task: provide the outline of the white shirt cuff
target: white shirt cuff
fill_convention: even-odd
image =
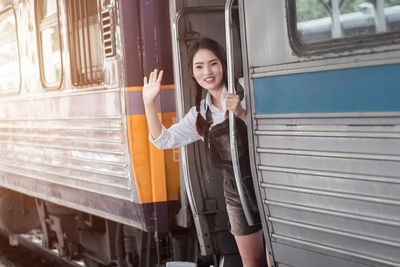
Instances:
[[[168,140],[169,133],[166,128],[162,125],[162,131],[160,136],[156,139],[153,138],[150,131],[149,136],[149,141],[153,143],[158,149],[162,149],[167,144]]]

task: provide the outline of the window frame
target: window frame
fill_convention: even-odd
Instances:
[[[348,52],[360,49],[377,47],[380,46],[398,44],[400,43],[400,32],[381,33],[370,35],[338,38],[308,44],[302,43],[298,34],[297,27],[296,0],[286,0],[286,13],[289,42],[294,52],[300,57],[326,54],[331,53],[335,53]]]
[[[54,26],[54,18],[50,17],[42,19],[41,8],[41,3],[43,3],[43,0],[35,0],[35,5],[36,27],[38,50],[39,61],[40,71],[40,75],[41,83],[44,89],[49,90],[55,90],[60,89],[63,81],[63,75],[64,71],[63,62],[63,56],[62,58],[63,49],[61,35],[60,21],[59,10],[59,0],[56,0],[57,10],[56,18],[59,38],[60,52],[60,62],[61,66],[60,81],[55,83],[46,83],[45,74],[44,64],[43,59],[43,48],[42,44],[41,35],[42,31],[51,27]]]
[[[103,30],[101,18],[101,4],[100,0],[92,0],[96,2],[96,16],[101,32],[100,36],[101,50],[101,65],[94,65],[92,61],[92,52],[90,48],[90,33],[88,20],[90,16],[87,16],[88,9],[86,0],[83,2],[84,8],[75,4],[72,4],[73,1],[66,5],[67,30],[69,50],[71,80],[72,84],[77,87],[99,85],[105,83],[105,58],[104,49]],[[102,73],[101,77],[95,77],[98,72]],[[96,71],[96,67],[101,66],[100,71]],[[80,71],[83,68],[87,69],[84,73]],[[80,13],[76,13],[79,8]],[[82,25],[81,32],[79,26]],[[89,60],[86,60],[89,54]]]
[[[19,81],[16,89],[4,91],[0,91],[0,95],[4,96],[7,95],[16,95],[20,93],[21,91],[22,81],[21,66],[21,62],[20,49],[18,35],[18,24],[15,9],[11,5],[7,7],[0,11],[0,21],[2,17],[6,17],[8,12],[9,14],[13,16],[15,23],[15,41],[17,49],[18,63],[18,67],[19,73],[18,78],[19,76]],[[3,43],[8,44],[12,42],[7,43],[5,42]],[[2,43],[0,40],[0,44]]]

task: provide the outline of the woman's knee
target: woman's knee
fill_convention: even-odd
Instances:
[[[266,260],[265,255],[261,255],[258,253],[259,254],[242,256],[242,260],[243,264],[244,267],[262,267],[266,266]]]
[[[266,259],[265,250],[263,242],[263,234],[261,230],[257,232],[249,235],[239,236],[235,236],[236,242],[238,246],[241,257],[242,258],[243,266],[247,267],[251,267],[266,266]]]

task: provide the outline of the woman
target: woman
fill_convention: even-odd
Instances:
[[[211,165],[222,171],[224,178],[224,194],[232,233],[236,240],[244,267],[256,267],[265,266],[265,256],[262,229],[256,205],[254,191],[252,191],[249,160],[247,144],[246,117],[245,103],[243,97],[243,89],[238,85],[238,94],[227,93],[226,85],[227,81],[225,51],[218,43],[210,39],[201,39],[192,46],[189,52],[190,69],[196,93],[196,106],[192,107],[182,120],[167,129],[162,124],[158,118],[155,100],[159,93],[163,72],[156,69],[150,74],[148,79],[144,76],[143,98],[146,116],[150,132],[150,139],[157,148],[164,149],[182,146],[203,139],[206,143],[210,140],[210,151]],[[225,116],[227,111],[233,111],[237,118],[238,134],[239,151],[241,166],[241,173],[245,180],[250,181],[247,192],[253,208],[253,217],[257,223],[251,227],[247,224],[234,181],[232,163],[229,157],[230,154],[226,145],[226,138],[230,135],[227,131]],[[206,99],[201,100],[203,88],[208,91]],[[242,166],[242,159],[247,163]]]

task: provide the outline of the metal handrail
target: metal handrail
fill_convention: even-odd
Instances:
[[[236,139],[235,134],[235,116],[233,111],[229,111],[229,125],[230,143],[233,169],[236,183],[240,199],[247,222],[250,226],[254,225],[254,221],[249,209],[247,201],[244,193],[240,169],[237,147]],[[233,48],[232,35],[232,10],[233,0],[227,0],[225,6],[225,20],[226,42],[227,59],[227,63],[228,93],[235,93],[234,68]]]

